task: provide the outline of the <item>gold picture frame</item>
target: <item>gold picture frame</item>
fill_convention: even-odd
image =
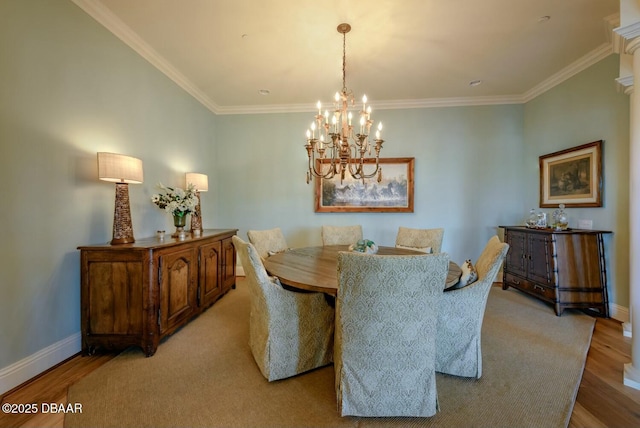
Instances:
[[[602,207],[602,140],[592,142],[539,157],[540,181],[540,207],[549,208],[558,207],[561,203],[568,207]]]
[[[412,213],[414,209],[414,168],[415,158],[380,158],[379,163],[382,170],[382,180],[379,184],[376,177],[367,179],[363,185],[361,180],[355,180],[347,173],[342,184],[339,176],[328,179],[315,178],[315,212],[407,212]],[[369,169],[365,168],[365,173],[375,170],[375,159],[366,159],[364,164],[369,164]],[[326,170],[329,159],[316,160],[316,167],[319,171],[322,166]]]

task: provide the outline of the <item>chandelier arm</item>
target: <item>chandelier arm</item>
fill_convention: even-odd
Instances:
[[[354,179],[365,179],[374,177],[378,173],[380,169],[379,161],[379,157],[375,157],[375,169],[369,174],[365,173],[365,167],[366,163],[364,161],[364,157],[360,157],[357,162],[349,162],[348,166],[349,168],[349,172]]]
[[[320,170],[321,171],[317,171],[315,167],[312,169],[310,169],[312,175],[316,176],[316,177],[325,179],[332,178],[335,174],[333,170],[334,169],[330,167],[324,174],[322,171],[322,166]]]
[[[316,167],[317,161],[316,163],[315,152],[309,159],[309,173],[314,176],[321,178],[331,178],[335,175],[334,170],[334,165],[335,161],[334,157],[330,158],[331,159],[330,166],[326,173],[322,173],[322,162],[319,163],[320,167],[319,171]],[[321,160],[326,158],[320,158]]]
[[[311,177],[331,178],[339,174],[341,183],[348,173],[352,177],[365,183],[365,179],[378,175],[377,181],[381,182],[381,168],[379,162],[379,156],[383,141],[380,137],[381,125],[376,134],[375,143],[369,142],[368,138],[373,121],[370,117],[372,107],[366,108],[366,95],[362,100],[362,109],[359,113],[360,117],[360,132],[356,133],[352,124],[353,117],[349,109],[349,104],[354,108],[354,95],[346,86],[346,33],[351,30],[351,25],[344,23],[337,27],[338,32],[343,35],[342,78],[342,91],[336,93],[333,113],[332,117],[326,109],[323,116],[320,101],[317,102],[318,114],[314,116],[315,121],[307,132],[307,142],[305,146],[308,156],[307,184]],[[375,169],[370,173],[365,173],[365,164],[372,163],[374,158],[370,156],[375,148]],[[324,137],[320,135],[324,127]],[[314,132],[318,129],[318,139]],[[328,169],[323,168],[328,163]]]

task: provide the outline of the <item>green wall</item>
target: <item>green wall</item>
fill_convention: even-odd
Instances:
[[[539,156],[598,140],[604,140],[603,151],[603,208],[567,208],[571,227],[576,227],[578,219],[593,219],[593,229],[613,231],[606,238],[610,301],[618,305],[629,307],[629,262],[628,258],[629,234],[629,97],[617,89],[615,80],[619,75],[619,55],[610,56],[538,97],[525,105],[524,152],[523,189],[527,195],[525,208],[538,207],[539,193],[539,177],[538,160]]]
[[[70,1],[50,0],[35,1],[3,0],[0,5],[0,142],[2,149],[0,173],[1,202],[0,221],[4,228],[0,245],[0,369],[18,361],[78,332],[80,328],[79,245],[108,242],[112,235],[115,188],[113,184],[97,180],[96,152],[110,151],[140,157],[144,164],[144,184],[129,186],[134,232],[137,237],[149,236],[159,229],[171,230],[172,220],[149,201],[157,182],[184,186],[184,173],[190,171],[215,175],[214,115]],[[203,211],[209,209],[210,199],[203,198]]]
[[[291,246],[319,245],[321,224],[362,224],[367,237],[383,245],[393,245],[398,226],[446,228],[443,247],[455,261],[477,258],[484,244],[500,224],[521,224],[530,207],[537,206],[538,156],[598,139],[605,139],[605,208],[569,210],[572,222],[579,218],[593,218],[595,227],[616,232],[607,244],[612,303],[628,305],[628,268],[626,235],[628,230],[628,98],[616,92],[617,56],[613,55],[525,105],[514,105],[374,111],[374,119],[385,122],[384,157],[415,157],[415,213],[314,213],[314,187],[305,183],[304,133],[314,113],[215,116],[70,1],[52,0],[4,0],[0,2],[0,184],[2,203],[0,222],[4,228],[0,249],[0,385],[5,369],[71,337],[77,337],[80,330],[79,245],[109,242],[112,233],[114,185],[97,180],[96,151],[111,151],[142,158],[145,171],[144,184],[129,186],[134,230],[137,237],[151,236],[157,229],[172,230],[171,219],[149,201],[158,181],[171,185],[184,185],[184,172],[201,172],[209,175],[210,191],[201,195],[204,227],[237,227],[244,238],[247,230],[281,226]]]
[[[398,227],[445,227],[443,248],[455,260],[475,259],[490,236],[496,233],[496,225],[518,221],[524,216],[520,183],[522,164],[522,105],[375,111],[374,119],[385,123],[385,140],[382,157],[415,157],[415,213],[314,213],[314,184],[307,185],[305,180],[306,156],[304,134],[314,113],[218,116],[217,136],[219,162],[218,184],[223,191],[217,205],[220,219],[233,219],[232,224],[240,229],[240,236],[246,236],[246,230],[281,227],[290,246],[321,244],[321,224],[345,225],[361,223],[366,237],[382,245],[394,245]]]

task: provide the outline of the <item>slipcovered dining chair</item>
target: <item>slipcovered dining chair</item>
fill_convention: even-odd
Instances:
[[[486,306],[490,290],[508,250],[508,244],[500,242],[498,236],[493,236],[487,243],[475,265],[478,280],[461,288],[445,290],[440,303],[436,344],[436,371],[456,376],[478,378],[482,376],[481,330]]]
[[[349,245],[357,243],[357,241],[363,239],[363,231],[361,225],[349,226],[332,226],[322,225],[322,240],[324,246],[331,245]]]
[[[269,255],[287,250],[288,248],[286,240],[280,228],[272,228],[274,229],[262,230],[247,230],[247,236],[249,241],[255,248],[262,259],[266,259]]]
[[[440,298],[443,294],[449,263],[449,254],[393,256],[364,254],[355,252],[340,252],[338,256],[338,292],[336,302],[336,318],[334,352],[335,385],[338,408],[342,415],[382,417],[391,416],[427,417],[435,414],[438,409],[435,370],[435,340]]]
[[[333,357],[334,310],[327,302],[322,293],[299,293],[283,289],[277,279],[268,275],[254,246],[233,235],[233,243],[237,251],[245,273],[250,295],[249,343],[252,354],[263,376],[269,381],[287,378],[331,363]]]
[[[444,228],[424,229],[418,229],[402,227],[399,227],[396,238],[396,247],[413,249],[429,253],[440,253],[443,239],[444,232]]]

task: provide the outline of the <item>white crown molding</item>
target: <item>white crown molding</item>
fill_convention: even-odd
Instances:
[[[96,0],[71,0],[80,8],[119,38],[126,44],[168,77],[184,90],[195,98],[213,113],[217,113],[219,107],[194,84],[180,72],[169,62],[145,42],[132,30],[118,18],[107,8],[103,4]]]
[[[315,111],[313,104],[233,106],[219,106],[208,97],[201,90],[151,47],[101,3],[97,0],[71,0],[79,7],[167,76],[216,115],[308,112]],[[533,99],[613,53],[616,43],[620,43],[615,34],[621,34],[623,37],[640,35],[640,23],[622,28],[616,28],[614,34],[611,29],[619,22],[619,14],[604,17],[607,40],[611,40],[534,87],[520,95],[477,97],[462,97],[407,100],[392,100],[376,102],[376,109],[406,109],[509,104],[523,104]]]
[[[484,97],[448,98],[418,99],[377,101],[373,105],[376,110],[407,109],[444,107],[467,106],[493,105],[512,104],[521,104],[523,101],[522,97],[517,95],[511,95],[507,96]],[[273,105],[264,105],[219,107],[217,114],[221,115],[242,114],[257,114],[280,113],[307,112],[312,112],[316,111],[315,105],[311,103],[307,104]]]
[[[604,24],[605,36],[607,41],[612,44],[613,52],[616,53],[620,53],[619,49],[621,45],[621,36],[614,31],[620,24],[620,17],[619,13],[615,13],[617,14],[610,15],[604,18]]]
[[[519,95],[508,95],[504,96],[465,97],[438,98],[409,100],[395,100],[375,102],[376,109],[395,109],[418,108],[430,108],[447,107],[470,106],[491,105],[512,104],[518,104],[522,103],[522,97]]]
[[[591,52],[571,64],[537,85],[523,94],[523,102],[528,102],[545,92],[549,90],[605,58],[613,53],[612,44],[608,43],[605,43]]]
[[[610,15],[603,18],[604,22],[605,39],[609,42],[613,42],[613,38],[616,36],[614,31],[620,24],[620,16],[619,12],[614,14]]]

